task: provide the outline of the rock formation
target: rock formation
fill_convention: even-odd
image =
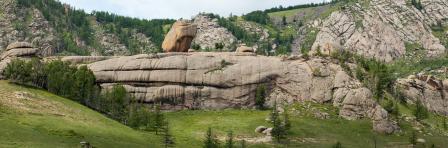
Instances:
[[[243,45],[243,46],[238,47],[236,50],[236,52],[254,52],[253,48],[249,47]]]
[[[442,115],[448,116],[448,79],[442,80],[429,75],[412,75],[407,78],[397,80],[396,87],[397,91],[407,99],[406,101],[410,103],[414,103],[419,100],[428,110]]]
[[[198,14],[194,19],[194,20],[193,24],[197,25],[198,29],[197,35],[193,41],[194,44],[198,45],[203,49],[215,49],[215,45],[218,44],[223,44],[224,46],[222,50],[225,51],[231,51],[233,46],[236,42],[237,40],[235,36],[225,28],[220,26],[217,19],[210,18],[210,17],[204,14]]]
[[[448,11],[448,6],[446,1],[442,0],[421,0],[424,5],[424,10],[418,10],[411,5],[407,5],[406,0],[395,0],[391,1],[379,0],[373,0],[369,1],[365,1],[349,6],[345,6],[339,11],[333,12],[319,27],[320,31],[312,48],[312,53],[320,49],[322,53],[327,54],[336,50],[340,50],[338,46],[363,56],[375,58],[388,62],[403,56],[406,52],[405,43],[417,43],[427,50],[428,57],[433,57],[438,56],[446,52],[446,49],[432,33],[430,27],[439,21],[446,22],[447,15],[440,14]]]
[[[39,50],[37,48],[33,48],[31,44],[27,42],[16,42],[7,46],[7,48],[2,52],[0,52],[0,79],[4,78],[3,77],[2,74],[8,63],[10,63],[13,59],[18,58],[24,59],[28,59],[36,56]]]
[[[178,20],[180,21],[175,22],[172,27],[171,29],[166,36],[164,41],[163,42],[162,47],[165,52],[187,52],[189,48],[190,50],[191,43],[194,38],[196,35],[197,30],[197,26],[188,22],[183,20]]]
[[[375,125],[385,129],[396,130],[396,126],[388,121],[387,112],[373,100],[370,90],[364,87],[356,80],[346,74],[340,66],[325,59],[299,60],[285,60],[279,57],[273,57],[257,56],[252,53],[170,53],[124,57],[116,58],[97,62],[87,65],[93,71],[101,88],[108,89],[117,84],[122,84],[137,99],[146,103],[163,102],[165,108],[178,109],[193,109],[246,108],[254,106],[255,91],[259,85],[266,85],[268,93],[268,104],[274,101],[281,102],[311,101],[322,103],[331,103],[341,108],[339,115],[347,119],[370,118],[374,120]],[[380,132],[390,133],[392,130],[384,130]]]

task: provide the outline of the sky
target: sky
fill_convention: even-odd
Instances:
[[[98,11],[106,11],[115,13],[121,15],[139,18],[150,19],[166,18],[177,19],[182,18],[189,19],[201,12],[210,12],[224,16],[229,16],[230,14],[239,15],[247,13],[256,10],[263,10],[281,5],[284,6],[288,6],[309,3],[317,3],[325,0],[58,0],[64,3],[69,4],[78,9],[82,9],[88,12],[95,10]]]

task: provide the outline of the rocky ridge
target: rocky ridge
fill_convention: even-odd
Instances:
[[[363,56],[367,57],[376,58],[382,61],[389,62],[403,56],[406,52],[405,43],[417,43],[427,50],[427,57],[435,57],[445,53],[446,49],[432,33],[431,26],[440,22],[447,24],[447,15],[442,14],[448,11],[448,6],[446,1],[442,0],[422,0],[424,10],[419,10],[409,4],[404,0],[384,1],[386,0],[372,0],[367,2],[362,2],[347,6],[342,7],[340,11],[333,12],[319,27],[320,31],[312,48],[313,53],[320,49],[322,53],[327,54],[336,50],[346,49]]]
[[[198,29],[197,35],[193,41],[193,44],[199,45],[202,49],[215,49],[215,44],[223,44],[224,46],[223,51],[229,51],[234,50],[233,48],[237,41],[236,37],[230,32],[225,28],[220,26],[217,19],[210,18],[209,16],[201,14],[200,14],[193,18],[194,21],[193,24],[197,25]]]

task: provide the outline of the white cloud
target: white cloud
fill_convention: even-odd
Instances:
[[[113,12],[122,15],[148,19],[161,18],[172,18],[176,19],[181,18],[190,18],[200,12],[212,12],[223,16],[227,16],[231,13],[238,15],[256,10],[262,10],[280,5],[284,6],[288,6],[309,3],[315,3],[325,1],[323,0],[60,0],[61,2],[69,4],[79,9],[83,9],[89,12],[96,10]]]

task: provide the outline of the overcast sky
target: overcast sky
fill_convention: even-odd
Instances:
[[[212,12],[223,16],[227,16],[232,13],[232,14],[239,15],[256,10],[262,10],[280,5],[284,6],[288,6],[314,2],[315,3],[325,1],[323,0],[60,0],[61,2],[70,4],[72,6],[78,9],[83,9],[90,13],[93,10],[111,12],[122,15],[140,18],[152,19],[157,18],[170,18],[174,19],[183,18],[190,18],[200,12]]]

